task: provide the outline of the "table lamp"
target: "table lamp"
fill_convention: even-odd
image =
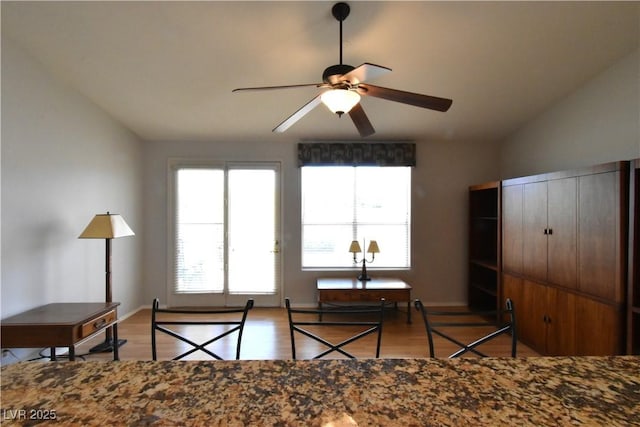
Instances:
[[[105,282],[105,297],[106,303],[112,303],[111,270],[111,240],[116,238],[135,235],[121,215],[108,213],[104,214],[97,214],[91,221],[78,238],[101,239],[105,239],[106,243],[105,257],[105,271],[106,275]],[[89,350],[91,352],[112,352],[115,344],[119,347],[127,341],[123,339],[118,339],[118,343],[113,343],[112,329],[107,327],[105,341]]]
[[[373,254],[371,260],[366,260],[366,254],[363,254],[362,260],[360,261],[357,260],[357,253],[362,252],[362,250],[357,239],[351,242],[349,250],[353,255],[353,259],[354,263],[362,262],[362,269],[361,273],[358,277],[358,280],[363,281],[367,281],[371,280],[371,277],[367,275],[366,267],[366,263],[372,263],[375,258],[375,253],[379,253],[380,251],[376,240],[371,240],[367,249],[367,253]],[[365,242],[363,239],[363,247]]]

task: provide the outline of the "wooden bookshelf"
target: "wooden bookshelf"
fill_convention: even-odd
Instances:
[[[500,210],[501,198],[500,191],[501,187],[500,182],[496,181],[469,187],[469,228],[468,305],[471,310],[497,310],[500,304],[500,271],[501,219]]]

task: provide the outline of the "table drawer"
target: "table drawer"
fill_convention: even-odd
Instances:
[[[410,293],[406,290],[321,290],[319,293],[319,301],[322,302],[328,301],[347,302],[356,302],[360,301],[365,302],[378,302],[382,298],[388,301],[397,302],[404,302],[410,300]]]
[[[81,337],[79,338],[84,338],[100,330],[106,326],[112,323],[116,320],[116,311],[112,310],[88,322],[83,324],[81,328]]]

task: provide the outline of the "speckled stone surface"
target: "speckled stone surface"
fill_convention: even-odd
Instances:
[[[1,371],[1,389],[2,425],[35,425],[42,422],[66,426],[116,425],[191,426],[406,426],[525,425],[548,426],[587,425],[619,426],[640,425],[640,356],[570,358],[404,359],[295,361],[201,361],[171,362],[133,361],[109,362],[24,363],[3,367]],[[42,419],[47,411],[54,411],[56,420],[37,419],[38,411]]]

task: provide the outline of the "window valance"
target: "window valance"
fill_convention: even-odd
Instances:
[[[416,166],[416,150],[415,143],[298,143],[298,160],[299,166],[317,166],[340,165],[365,166]]]

